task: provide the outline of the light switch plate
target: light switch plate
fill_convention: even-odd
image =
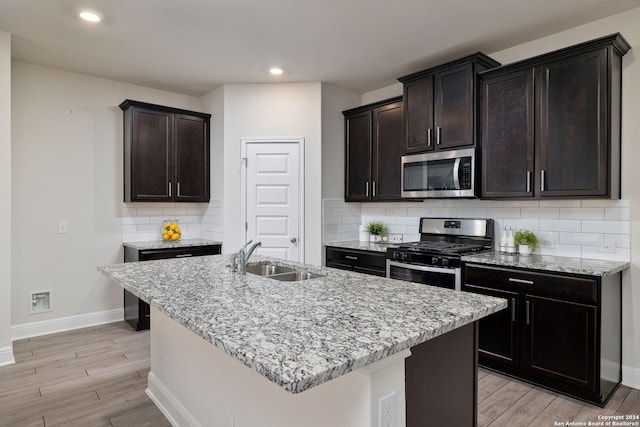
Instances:
[[[67,234],[68,232],[68,222],[66,221],[59,221],[58,224],[58,234]]]

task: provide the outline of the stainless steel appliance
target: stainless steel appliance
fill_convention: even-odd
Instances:
[[[457,290],[461,290],[461,275],[460,260],[462,255],[492,250],[494,235],[494,223],[492,219],[446,218],[425,218],[420,218],[420,241],[400,245],[396,247],[388,248],[386,253],[387,277]]]
[[[401,179],[401,197],[406,198],[471,198],[475,197],[475,148],[451,150],[430,153],[407,155],[401,157],[402,172]]]

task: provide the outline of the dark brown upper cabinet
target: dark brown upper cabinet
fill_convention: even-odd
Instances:
[[[345,127],[345,201],[367,201],[400,200],[401,182],[401,164],[400,159],[403,152],[402,132],[403,116],[403,106],[401,96],[383,101],[344,111]]]
[[[501,65],[483,53],[477,53],[449,63],[399,78],[403,85],[404,111],[404,153],[413,153],[475,145],[476,77],[478,72]]]
[[[481,198],[620,198],[620,149],[622,56],[631,48],[620,34],[612,35],[484,72],[480,74],[480,104],[482,161]]]
[[[196,112],[129,100],[125,100],[120,106],[124,113],[124,202],[209,202],[210,196],[210,114]]]

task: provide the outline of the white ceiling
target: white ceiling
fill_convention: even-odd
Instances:
[[[222,84],[243,83],[323,81],[361,93],[392,84],[400,76],[478,51],[489,53],[640,6],[640,0],[0,0],[0,30],[12,33],[12,55],[14,59],[191,95],[202,95]],[[76,15],[82,7],[97,8],[106,18],[100,25],[81,22]],[[270,76],[267,70],[274,65],[282,66],[286,73],[278,77]]]

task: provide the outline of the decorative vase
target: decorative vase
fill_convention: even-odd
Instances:
[[[518,244],[518,251],[520,255],[527,256],[531,254],[531,250],[529,246],[529,245],[524,244],[520,244],[519,246]]]
[[[360,231],[359,229],[359,241],[365,241],[365,242],[370,240],[370,234],[364,227],[361,227]]]

